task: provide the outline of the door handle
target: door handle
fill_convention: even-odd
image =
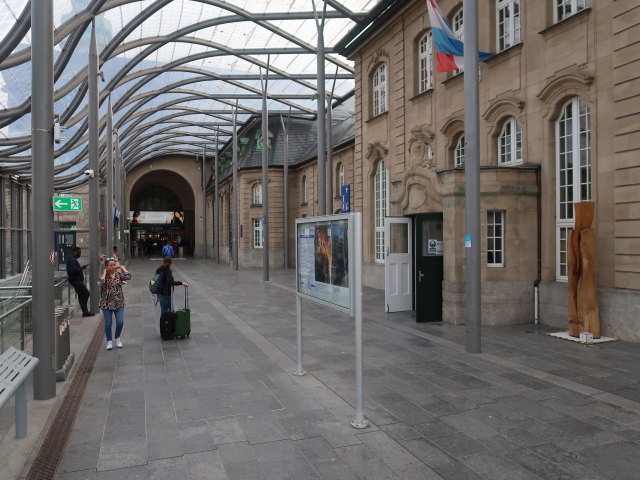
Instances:
[[[424,275],[419,269],[418,274],[418,281],[420,284],[422,280],[424,276]]]

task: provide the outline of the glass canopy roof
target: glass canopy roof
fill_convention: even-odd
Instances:
[[[201,154],[204,146],[210,149],[231,139],[236,102],[238,126],[261,113],[263,80],[268,71],[267,95],[269,114],[288,114],[313,118],[317,108],[317,26],[324,14],[325,88],[338,101],[350,95],[354,87],[352,63],[336,53],[333,48],[356,23],[365,23],[378,0],[115,0],[54,0],[55,112],[64,128],[64,141],[55,146],[56,185],[79,182],[88,163],[87,92],[87,64],[92,25],[94,17],[103,82],[99,83],[101,146],[103,152],[108,100],[112,102],[113,120],[126,170],[154,156],[168,153]],[[30,0],[0,0],[0,172],[31,176],[31,117],[30,113],[31,61]]]

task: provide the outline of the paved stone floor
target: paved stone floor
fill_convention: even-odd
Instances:
[[[411,313],[384,314],[382,292],[365,289],[365,413],[372,425],[361,431],[349,426],[354,414],[354,339],[353,320],[303,302],[305,367],[310,373],[303,377],[294,377],[296,349],[294,271],[271,270],[271,282],[262,282],[262,270],[232,270],[209,262],[190,260],[174,262],[175,279],[189,281],[193,331],[189,339],[161,342],[157,329],[157,314],[146,286],[158,261],[136,260],[129,266],[134,276],[126,290],[128,304],[122,350],[101,351],[58,473],[58,480],[100,479],[241,479],[426,479],[553,480],[639,479],[640,472],[640,345],[617,342],[590,348],[545,336],[531,326],[483,328],[482,355],[464,353],[464,326],[416,324]],[[175,293],[176,309],[184,301],[181,287]]]

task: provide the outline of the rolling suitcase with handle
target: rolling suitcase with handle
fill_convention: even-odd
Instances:
[[[161,315],[160,320],[160,333],[162,340],[170,340],[174,338],[174,334],[175,314],[173,311],[166,311]]]
[[[184,338],[190,335],[191,331],[190,318],[190,311],[188,301],[188,287],[185,287],[185,305],[184,309],[177,310],[175,313],[174,332],[175,337]]]

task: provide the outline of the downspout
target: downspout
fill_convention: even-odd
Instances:
[[[537,205],[537,276],[534,285],[534,323],[537,327],[539,323],[539,285],[541,281],[541,256],[542,252],[541,245],[541,239],[542,235],[541,230],[541,167],[539,164],[536,169]]]

